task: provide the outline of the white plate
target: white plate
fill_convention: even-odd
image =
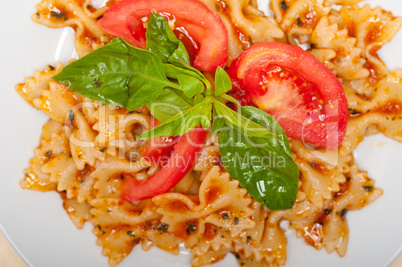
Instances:
[[[62,202],[56,193],[40,193],[21,189],[18,183],[23,177],[23,169],[27,167],[29,159],[33,156],[33,150],[38,145],[41,128],[47,119],[45,115],[26,104],[14,90],[14,85],[23,81],[24,76],[32,76],[35,69],[41,70],[48,64],[54,64],[59,60],[65,63],[73,54],[73,44],[71,38],[71,30],[49,29],[31,22],[30,17],[35,11],[34,6],[39,0],[21,0],[19,1],[3,1],[0,22],[2,29],[0,72],[2,87],[0,102],[0,160],[0,169],[2,173],[0,179],[0,228],[15,248],[28,264],[36,267],[107,266],[107,258],[101,256],[101,248],[95,245],[95,238],[88,223],[82,231],[76,230],[62,207]],[[304,239],[296,239],[294,231],[288,231],[288,267],[304,266],[316,267],[329,266],[354,266],[377,267],[388,266],[402,249],[402,214],[400,204],[402,200],[402,145],[379,135],[367,138],[356,152],[356,160],[361,168],[368,171],[370,176],[376,180],[376,185],[384,189],[384,195],[373,204],[360,211],[355,211],[348,213],[350,236],[348,252],[344,258],[339,258],[336,253],[329,255],[324,251],[317,251],[304,243]],[[175,257],[157,249],[144,253],[139,246],[118,267],[139,266],[167,266],[190,266],[189,261],[192,256],[185,252],[181,256]],[[394,40],[379,52],[391,70],[402,67],[402,31]],[[398,0],[373,0],[368,2],[374,6],[379,4],[398,15],[402,16],[402,2]],[[224,261],[215,266],[236,266],[233,256],[229,255]]]

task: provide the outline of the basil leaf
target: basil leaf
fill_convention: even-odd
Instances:
[[[206,98],[202,102],[189,109],[177,114],[169,120],[162,124],[140,135],[140,139],[144,140],[152,138],[159,137],[179,136],[184,134],[190,131],[197,126],[202,125],[205,130],[210,126],[211,120],[212,99]]]
[[[217,113],[215,107],[213,109],[213,121],[212,125],[211,132],[212,135],[217,133],[218,132],[225,126],[225,122],[223,118],[217,115]]]
[[[194,100],[194,104],[197,104],[202,102],[205,98],[202,94],[197,94],[196,96],[195,94]]]
[[[181,74],[177,76],[177,79],[185,95],[190,98],[197,94],[203,93],[204,89],[204,84],[199,80],[198,79],[191,76]]]
[[[231,127],[241,132],[245,132],[246,135],[251,136],[261,137],[265,136],[274,135],[275,137],[275,133],[271,132],[266,128],[263,127],[251,120],[245,117],[241,113],[242,109],[238,107],[239,113],[235,112],[224,104],[214,98],[214,107],[218,116],[225,120],[226,123]]]
[[[215,78],[215,96],[219,96],[226,93],[232,89],[232,84],[229,76],[223,68],[219,67],[216,69]]]
[[[158,55],[165,63],[168,59],[181,61],[190,64],[189,56],[184,46],[180,40],[176,36],[168,24],[166,18],[156,13],[152,12],[151,16],[149,17],[147,29],[146,33],[147,45],[147,50],[151,51]]]
[[[221,98],[226,100],[236,105],[236,107],[240,108],[242,107],[240,103],[234,98],[232,96],[225,94],[220,95]]]
[[[167,88],[162,90],[161,94],[158,97],[153,103],[147,105],[152,115],[158,120],[163,123],[171,118],[177,114],[186,110],[192,107],[194,100],[185,96],[181,91],[173,89]]]
[[[292,157],[291,151],[287,137],[282,128],[274,118],[264,111],[258,108],[251,106],[241,106],[242,115],[251,120],[255,122],[263,127],[268,129],[271,132],[275,133],[275,135],[266,136],[263,138],[269,138],[273,139],[269,142],[274,142],[276,146],[282,146],[283,151],[287,153],[289,157]]]
[[[63,68],[62,72],[53,77],[53,79],[62,83],[72,90],[92,99],[101,101],[111,105],[125,107],[130,110],[139,108],[141,105],[151,103],[158,97],[163,88],[167,87],[180,88],[178,85],[168,80],[166,77],[162,60],[151,52],[133,47],[120,38],[116,38],[106,45],[90,53],[79,60],[75,61]]]
[[[205,87],[209,90],[211,89],[211,85],[210,83],[201,72],[187,64],[182,62],[173,60],[168,62],[169,63],[165,63],[165,68],[166,76],[169,78],[173,79],[177,79],[178,74],[179,75],[187,75],[196,78],[205,84]]]
[[[190,64],[190,61],[188,53],[183,43],[180,40],[178,47],[168,59],[168,61],[175,61],[184,62],[182,63]]]
[[[298,167],[293,161],[287,139],[282,129],[279,125],[273,118],[263,111],[249,107],[244,107],[245,111],[243,115],[264,127],[274,132],[276,137],[272,136],[266,137],[247,136],[243,133],[231,128],[222,130],[219,135],[220,151],[223,164],[233,178],[238,180],[241,187],[246,188],[250,195],[265,206],[272,210],[279,210],[292,208],[295,201],[298,189],[299,175]]]

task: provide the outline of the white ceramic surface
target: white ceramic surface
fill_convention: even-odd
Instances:
[[[0,71],[1,90],[0,107],[0,228],[27,263],[33,267],[107,266],[107,258],[101,256],[101,248],[95,245],[95,237],[89,224],[82,230],[76,230],[62,207],[62,202],[56,193],[42,193],[22,190],[18,183],[23,177],[23,169],[27,167],[29,159],[33,156],[33,150],[38,145],[41,128],[47,119],[45,115],[26,104],[14,90],[14,85],[23,81],[25,76],[32,76],[35,69],[41,70],[48,64],[54,64],[59,60],[65,63],[74,55],[71,30],[49,29],[31,22],[30,17],[35,11],[34,6],[38,0],[20,0],[18,1],[3,1],[0,19],[2,38],[0,45],[1,50]],[[370,176],[376,180],[376,185],[384,189],[384,195],[375,203],[360,211],[349,212],[347,216],[350,229],[350,235],[348,252],[344,258],[339,258],[336,253],[329,255],[324,251],[317,251],[313,248],[304,244],[304,239],[296,239],[294,231],[287,231],[288,243],[288,267],[354,266],[377,267],[388,266],[402,248],[402,192],[402,144],[393,141],[378,135],[366,139],[356,151],[356,160],[362,169],[367,170]],[[191,257],[186,251],[177,257],[156,249],[146,252],[141,251],[141,247],[136,247],[131,255],[126,258],[119,266],[155,267],[159,266],[172,267],[190,266],[189,261]],[[391,70],[402,67],[402,31],[392,42],[384,47],[379,53]],[[402,2],[398,0],[373,0],[368,2],[374,6],[380,5],[398,15],[402,16]],[[216,266],[236,266],[234,257],[230,255]],[[266,5],[266,0],[260,2]]]

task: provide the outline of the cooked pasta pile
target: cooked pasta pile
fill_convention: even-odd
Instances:
[[[357,7],[358,0],[271,0],[270,7],[276,16],[267,18],[258,8],[255,0],[200,0],[208,7],[219,14],[229,34],[229,64],[246,48],[255,43],[274,41],[305,45],[310,53],[327,66],[342,81],[349,104],[349,120],[344,141],[338,150],[330,151],[306,147],[301,141],[290,139],[292,155],[300,170],[300,180],[296,203],[291,210],[271,211],[250,197],[245,189],[239,188],[237,180],[232,180],[219,161],[219,149],[216,135],[210,135],[194,167],[172,191],[146,200],[133,203],[119,200],[123,173],[134,173],[137,179],[144,180],[156,173],[160,168],[140,157],[147,142],[137,140],[139,135],[150,128],[151,116],[146,106],[132,112],[94,101],[70,90],[51,78],[64,67],[61,63],[46,68],[16,87],[17,92],[29,103],[50,117],[43,130],[40,142],[20,184],[23,189],[59,192],[64,202],[64,208],[77,228],[81,229],[87,221],[94,225],[93,233],[98,237],[97,244],[103,247],[102,253],[109,258],[109,265],[118,265],[139,243],[145,251],[155,246],[176,255],[180,253],[178,244],[184,243],[194,255],[191,266],[203,266],[223,259],[228,252],[235,253],[241,266],[280,266],[286,263],[286,236],[279,224],[284,220],[289,221],[289,227],[296,230],[298,236],[317,249],[325,248],[331,254],[335,249],[341,257],[346,254],[348,239],[347,211],[361,209],[381,196],[382,190],[374,187],[374,182],[354,162],[352,153],[365,136],[381,132],[393,140],[402,141],[402,69],[390,73],[376,52],[396,34],[402,24],[402,19],[380,8]],[[81,57],[109,42],[113,37],[102,31],[96,23],[106,9],[116,1],[109,1],[106,6],[96,10],[88,0],[44,0],[36,6],[38,12],[32,17],[35,22],[54,28],[70,26],[75,30],[75,45],[77,53]],[[334,4],[341,5],[341,9],[332,9]]]

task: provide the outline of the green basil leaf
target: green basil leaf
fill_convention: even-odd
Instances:
[[[176,50],[175,49],[173,53],[168,59],[168,61],[175,61],[184,62],[182,63],[190,64],[190,61],[188,53],[183,43],[181,42],[179,42],[179,44]]]
[[[265,136],[264,138],[271,138],[271,143],[274,142],[276,147],[281,146],[284,152],[288,153],[288,157],[292,157],[291,151],[287,137],[282,128],[274,118],[264,111],[258,108],[250,106],[241,106],[242,115],[272,132],[276,135]]]
[[[219,137],[220,149],[223,164],[233,178],[238,180],[241,187],[246,188],[250,195],[265,206],[272,210],[280,210],[292,208],[295,201],[298,189],[299,175],[298,168],[292,158],[287,138],[279,124],[273,118],[263,111],[246,106],[243,115],[247,117],[263,127],[267,127],[270,131],[274,131],[275,136],[263,137],[248,136],[232,128],[221,130]]]
[[[116,38],[106,45],[92,52],[80,59],[66,66],[60,73],[53,77],[53,79],[62,83],[72,90],[92,99],[101,101],[111,105],[125,107],[130,110],[137,109],[142,105],[152,103],[159,95],[164,87],[181,88],[177,85],[166,78],[164,67],[161,59],[151,52],[133,47],[120,38]]]
[[[205,130],[210,126],[211,118],[212,100],[209,98],[205,98],[202,102],[189,109],[177,114],[169,120],[162,124],[156,127],[151,130],[141,134],[140,139],[144,140],[152,138],[159,137],[179,136],[184,134],[190,131],[197,126],[202,125]]]
[[[223,118],[217,115],[216,109],[214,106],[213,111],[213,121],[212,125],[211,132],[212,135],[217,133],[218,132],[225,126],[225,122]]]
[[[156,54],[165,62],[172,59],[184,62],[190,64],[189,56],[184,46],[180,40],[176,36],[172,30],[169,26],[166,18],[156,13],[152,12],[151,16],[149,17],[147,29],[146,33],[147,45],[147,50],[154,52]]]
[[[219,96],[226,93],[232,89],[232,84],[229,76],[223,68],[219,67],[216,69],[215,78],[215,96]]]
[[[180,62],[176,61],[172,61],[164,64],[166,75],[169,78],[173,79],[177,79],[178,74],[179,75],[188,75],[196,78],[200,80],[204,79],[202,73],[198,72],[198,70],[193,70],[191,69],[192,67]]]
[[[191,76],[181,74],[177,76],[177,79],[185,95],[190,98],[197,94],[203,93],[204,89],[204,84],[199,80],[198,79]]]
[[[242,109],[238,107],[239,113],[234,111],[218,100],[214,99],[214,107],[218,116],[225,120],[226,123],[231,127],[239,131],[244,133],[249,136],[263,137],[264,136],[275,135],[275,133],[271,132],[266,128],[261,126],[253,121],[245,117],[241,113]]]
[[[209,91],[212,88],[210,83],[201,72],[187,64],[179,61],[174,60],[172,61],[167,62],[169,63],[165,63],[165,68],[166,76],[169,78],[173,79],[177,79],[178,74],[179,75],[187,75],[196,78],[205,84],[205,86]]]
[[[222,94],[221,96],[220,94],[220,98],[224,99],[236,105],[236,107],[237,107],[241,108],[241,104],[234,98],[231,96],[226,94]]]
[[[194,100],[194,104],[198,104],[202,102],[205,98],[202,94],[197,94],[196,96],[195,94]]]
[[[181,91],[169,88],[164,88],[158,98],[152,103],[147,105],[152,115],[158,120],[163,123],[171,118],[177,114],[186,110],[192,107],[194,100],[185,96]]]

